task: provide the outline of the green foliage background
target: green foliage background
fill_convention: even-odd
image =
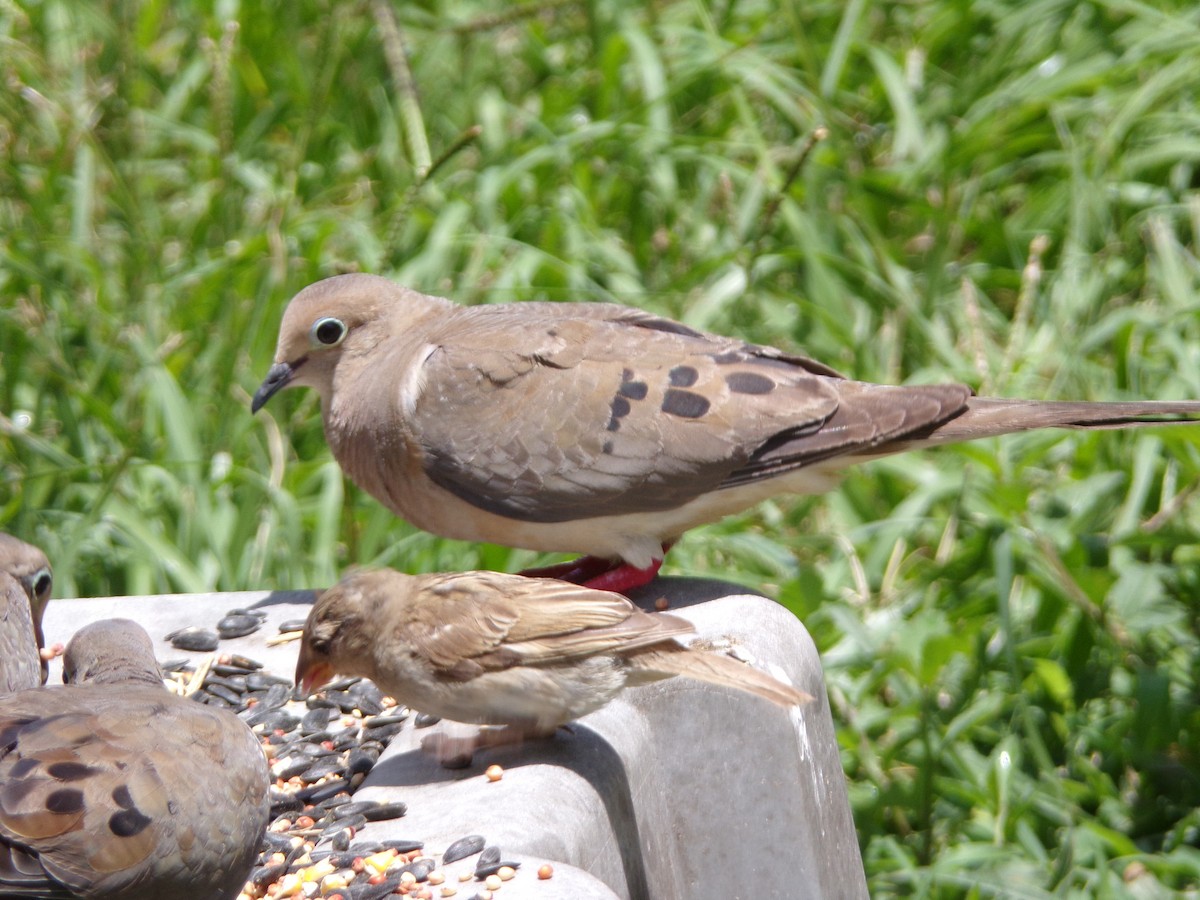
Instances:
[[[468,303],[538,299],[622,301],[763,343],[800,348],[859,378],[887,381],[963,380],[984,393],[1042,398],[1200,397],[1200,190],[1200,11],[1190,4],[1048,0],[546,2],[502,9],[478,0],[390,4],[384,0],[0,2],[0,526],[44,546],[56,564],[60,596],[325,586],[349,563],[386,563],[411,570],[524,567],[534,554],[442,541],[414,531],[344,482],[321,437],[316,397],[291,391],[254,419],[247,400],[268,367],[283,303],[304,284],[340,271],[367,270]],[[786,498],[688,536],[669,557],[668,572],[723,576],[768,590],[802,617],[821,649],[872,891],[877,896],[1159,897],[1200,890],[1200,524],[1197,427],[1124,433],[1031,435],[885,460],[857,470],[827,498]]]

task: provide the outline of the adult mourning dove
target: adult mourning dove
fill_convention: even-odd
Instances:
[[[158,900],[179,897],[223,900],[237,896],[254,862],[267,821],[268,776],[263,751],[249,728],[232,713],[174,696],[164,688],[148,635],[132,621],[110,620],[85,627],[71,639],[64,657],[64,684],[0,696],[0,897],[107,898],[114,900]]]
[[[44,645],[42,625],[44,613],[52,591],[52,571],[45,555],[40,549],[0,531],[0,610],[0,692],[24,689],[45,681],[48,669],[45,659],[38,659],[39,651]],[[27,683],[26,670],[30,645],[38,668],[37,679],[32,683]],[[19,594],[11,592],[15,583]],[[32,646],[25,638],[31,634]]]
[[[806,357],[702,332],[644,312],[609,304],[518,303],[465,308],[374,276],[355,274],[330,278],[305,288],[289,303],[282,320],[274,363],[252,401],[254,412],[283,387],[300,384],[319,391],[326,438],[341,466],[355,483],[417,527],[451,538],[487,541],[541,551],[582,552],[628,565],[586,583],[622,591],[653,578],[666,547],[689,528],[739,511],[775,494],[826,492],[843,469],[865,459],[910,449],[1044,427],[1106,428],[1200,418],[1199,402],[1076,403],[979,398],[959,384],[888,386],[850,380]],[[595,572],[589,561],[570,576],[582,579]]]
[[[624,688],[680,675],[735,688],[789,708],[812,698],[751,666],[718,653],[685,647],[677,638],[695,633],[692,624],[674,615],[643,612],[621,595],[587,588],[559,580],[484,572],[411,576],[387,569],[354,572],[318,598],[306,620],[295,680],[306,692],[337,674],[365,676],[399,701],[420,711],[459,722],[510,727],[481,737],[490,744],[552,734],[558,727],[604,706]]]

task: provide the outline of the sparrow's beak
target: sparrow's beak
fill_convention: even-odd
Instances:
[[[335,673],[333,667],[325,662],[308,663],[303,653],[298,663],[295,678],[295,682],[301,689],[305,696],[311,695],[316,688],[331,680]]]
[[[300,363],[295,366],[289,363],[281,362],[273,365],[269,370],[265,379],[253,397],[251,407],[252,413],[256,413],[273,395],[284,388],[291,382]]]

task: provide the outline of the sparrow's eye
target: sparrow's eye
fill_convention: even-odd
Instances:
[[[328,655],[331,648],[331,641],[327,638],[314,635],[309,638],[309,645],[314,651],[323,655]]]
[[[310,331],[310,340],[314,346],[332,347],[340,343],[344,338],[347,332],[347,328],[341,320],[331,317],[323,317],[315,322]]]

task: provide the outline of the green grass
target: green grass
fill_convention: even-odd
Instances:
[[[444,541],[414,531],[343,481],[322,440],[315,396],[292,391],[252,418],[247,401],[269,365],[282,305],[302,285],[339,271],[367,270],[468,303],[535,299],[620,301],[749,339],[803,350],[859,378],[888,381],[963,380],[985,393],[1042,398],[1200,397],[1200,12],[1188,4],[1050,1],[545,3],[497,18],[491,4],[340,2],[82,4],[0,2],[0,527],[42,544],[56,563],[60,596],[322,586],[350,563],[384,563],[414,570],[527,566],[534,554]],[[1037,434],[891,459],[857,470],[827,498],[785,498],[685,537],[667,563],[671,573],[714,574],[768,589],[802,617],[821,649],[873,895],[1151,898],[1200,889],[1200,504],[1200,428],[1125,434]]]

